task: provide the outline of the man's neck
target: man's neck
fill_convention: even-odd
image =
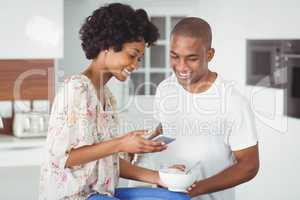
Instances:
[[[213,72],[212,73],[209,69],[208,72],[205,76],[195,83],[187,85],[183,85],[184,89],[191,93],[201,93],[206,91],[212,86],[215,81],[217,77],[217,73]]]

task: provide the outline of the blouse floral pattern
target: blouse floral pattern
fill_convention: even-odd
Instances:
[[[40,200],[49,200],[68,199],[77,200],[85,199],[90,195],[94,193],[99,193],[113,195],[114,189],[118,183],[119,171],[119,155],[115,154],[78,166],[71,168],[66,168],[65,164],[71,149],[103,142],[118,136],[118,117],[116,114],[116,100],[106,86],[104,91],[106,106],[103,111],[103,107],[97,97],[96,91],[91,81],[85,75],[74,75],[64,81],[64,85],[56,96],[53,104],[50,118],[46,146],[47,152],[41,168],[40,185]]]

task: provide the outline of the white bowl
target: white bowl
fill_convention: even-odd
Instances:
[[[171,169],[167,170],[161,170],[159,171],[159,175],[161,180],[168,188],[168,190],[178,192],[187,192],[188,187],[192,185],[196,179],[196,176],[192,173],[186,174],[183,172],[179,171],[175,169]]]

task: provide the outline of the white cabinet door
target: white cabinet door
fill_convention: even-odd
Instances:
[[[0,59],[21,58],[59,58],[63,56],[63,0],[24,0],[20,1],[14,0],[10,1],[6,0],[1,2],[0,21],[1,26],[0,37]]]

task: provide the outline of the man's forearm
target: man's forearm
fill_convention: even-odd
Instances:
[[[257,166],[250,165],[249,166],[247,162],[239,162],[226,169],[219,173],[213,176],[203,180],[196,182],[196,186],[189,193],[192,197],[204,194],[215,192],[229,188],[233,187],[242,183],[246,182],[250,180],[257,174],[258,168]]]
[[[123,178],[141,181],[144,182],[146,182],[154,184],[158,184],[159,182],[159,175],[157,171],[147,169],[133,165],[127,161],[123,159],[120,159],[120,176]]]

